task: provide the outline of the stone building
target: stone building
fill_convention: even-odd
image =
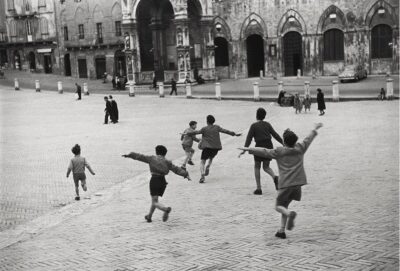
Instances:
[[[50,0],[6,0],[1,1],[5,6],[5,21],[7,32],[6,44],[1,46],[7,50],[1,49],[1,62],[5,56],[8,64],[11,68],[43,72],[48,73],[58,72],[59,57],[58,53],[55,8],[54,1]]]
[[[122,0],[123,31],[127,37],[127,71],[130,79],[138,83],[151,81],[154,71],[158,80],[169,81],[172,76],[182,81],[188,76],[193,78],[200,74],[206,79],[260,76],[260,71],[267,76],[294,76],[299,72],[303,75],[337,75],[346,65],[360,64],[365,66],[369,74],[399,73],[399,1],[393,0],[212,0]]]
[[[122,14],[121,9],[120,0],[75,0],[65,1],[59,2],[60,12],[59,16],[60,20],[58,30],[60,34],[60,41],[62,74],[82,78],[88,78],[92,79],[101,78],[104,74],[126,76],[126,69],[124,47],[124,39],[121,29]]]
[[[6,43],[8,39],[7,34],[6,20],[5,7],[5,2],[1,1],[0,4],[0,67],[5,66],[8,61],[7,54]]]

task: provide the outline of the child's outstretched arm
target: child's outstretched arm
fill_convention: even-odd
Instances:
[[[191,181],[189,174],[186,170],[181,168],[181,167],[176,166],[171,162],[169,162],[168,165],[169,169],[176,174],[183,177],[189,179],[187,180]]]
[[[129,158],[140,161],[147,163],[149,163],[150,156],[144,155],[139,153],[131,152],[132,153],[122,155],[122,157],[127,158]]]
[[[251,147],[253,148],[245,147],[240,147],[239,150],[242,150],[242,153],[239,154],[239,157],[247,151],[251,154],[261,157],[263,157],[271,159],[275,159],[277,158],[277,154],[275,149],[270,149],[259,147]]]
[[[89,164],[86,160],[85,158],[85,165],[86,167],[92,175],[95,175],[95,173],[92,169]]]
[[[72,162],[71,160],[67,170],[66,177],[68,178],[72,170]]]
[[[225,129],[221,127],[219,127],[219,132],[231,135],[232,136],[241,136],[241,133],[236,133],[232,131]]]
[[[298,145],[303,153],[305,153],[314,139],[317,135],[317,130],[321,128],[324,125],[321,123],[316,123],[314,126],[314,128],[310,133],[303,141],[304,142],[299,143]]]

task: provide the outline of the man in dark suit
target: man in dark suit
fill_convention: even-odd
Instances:
[[[78,99],[76,100],[81,100],[81,86],[77,83],[75,83],[77,91],[76,89],[76,93],[78,94]]]
[[[112,111],[111,106],[111,105],[110,101],[109,101],[107,96],[105,96],[104,99],[105,103],[106,101],[106,106],[105,111],[104,109],[105,115],[104,124],[108,124],[108,119],[111,114]]]
[[[176,96],[177,94],[177,85],[175,80],[174,79],[173,77],[171,80],[171,90],[170,94],[171,96],[174,92]]]
[[[112,95],[109,95],[109,101],[111,105],[111,112],[110,114],[111,122],[116,123],[118,123],[119,116],[118,107],[116,102],[113,98]]]

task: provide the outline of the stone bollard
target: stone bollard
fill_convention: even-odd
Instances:
[[[279,81],[278,84],[278,94],[282,91],[284,90],[283,81]]]
[[[301,76],[301,70],[299,69],[297,69],[297,78],[300,78]]]
[[[191,84],[185,83],[186,98],[192,98],[192,95]]]
[[[14,84],[15,90],[20,90],[19,85],[19,83],[17,78],[14,79]]]
[[[40,92],[41,91],[40,88],[40,84],[39,80],[35,80],[35,88],[36,92]]]
[[[58,88],[58,93],[60,94],[64,93],[63,92],[62,82],[60,81],[59,80],[57,84]]]
[[[254,82],[253,85],[254,97],[254,101],[260,101],[259,88],[259,84],[258,82]]]
[[[84,96],[85,95],[89,95],[88,86],[88,84],[87,83],[83,83]]]
[[[219,82],[217,82],[216,84],[215,82],[215,86],[216,98],[219,100],[221,100],[221,87]]]
[[[235,71],[234,78],[236,81],[238,78],[238,76],[237,71]]]
[[[264,75],[263,77],[263,70],[260,70],[259,75],[260,73],[260,79],[263,79]]]
[[[130,83],[129,81],[129,97],[135,97],[135,84],[132,80]]]
[[[392,100],[393,98],[393,79],[391,78],[387,78],[386,83],[386,96],[388,100]]]
[[[304,84],[304,94],[305,96],[310,95],[310,83],[309,81],[305,81]]]
[[[333,80],[335,81],[332,81],[332,91],[333,101],[338,102],[339,100],[339,85],[337,80]]]
[[[160,98],[164,98],[165,97],[164,90],[164,86],[163,82],[159,82],[158,84],[159,90],[159,96]]]

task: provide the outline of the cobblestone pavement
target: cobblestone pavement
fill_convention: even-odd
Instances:
[[[268,103],[230,101],[192,100],[170,98],[160,99],[152,97],[118,98],[122,122],[116,125],[102,125],[102,111],[104,107],[101,95],[84,96],[82,101],[75,102],[71,94],[58,95],[52,92],[36,93],[25,91],[2,90],[0,99],[2,107],[1,158],[1,221],[13,220],[14,212],[24,221],[37,217],[27,223],[0,232],[0,270],[353,270],[399,270],[399,101],[384,102],[372,101],[337,103],[327,103],[327,115],[319,117],[313,104],[311,113],[295,115],[292,108],[281,108]],[[223,137],[223,149],[218,155],[205,184],[199,184],[199,150],[195,155],[196,166],[189,168],[194,182],[189,182],[173,174],[168,175],[168,187],[162,202],[173,208],[169,222],[162,223],[160,212],[156,213],[151,224],[146,223],[143,218],[149,207],[148,183],[149,173],[146,165],[127,159],[121,159],[120,154],[133,150],[151,154],[156,144],[163,143],[169,148],[168,157],[178,163],[183,158],[178,139],[187,122],[192,119],[198,120],[201,127],[206,114],[214,114],[219,124],[229,129],[246,133],[249,125],[254,121],[255,109],[263,105],[268,111],[267,118],[280,134],[288,126],[303,138],[317,121],[322,121],[324,126],[306,155],[305,162],[309,183],[303,190],[303,200],[291,205],[298,213],[295,230],[287,232],[288,240],[275,239],[274,234],[280,223],[279,215],[273,210],[275,193],[271,179],[262,174],[263,196],[254,196],[253,157],[247,156],[237,159],[238,147],[243,145],[245,137]],[[82,145],[82,154],[89,160],[97,174],[89,177],[89,199],[71,203],[73,192],[72,180],[66,180],[64,175],[71,155],[69,149],[77,142]],[[68,205],[60,208],[48,207],[52,206]]]
[[[222,97],[230,98],[239,96],[249,98],[253,98],[253,83],[257,81],[259,84],[260,97],[264,99],[276,99],[278,94],[278,82],[282,80],[284,83],[284,88],[287,93],[304,93],[304,81],[309,81],[312,98],[316,96],[316,90],[319,86],[324,92],[327,99],[331,98],[332,94],[332,80],[337,80],[337,77],[331,76],[329,77],[318,77],[314,79],[310,77],[302,77],[298,79],[295,77],[283,77],[276,80],[270,77],[266,77],[261,80],[258,78],[248,78],[236,80],[220,80]],[[127,90],[121,91],[111,90],[111,83],[103,84],[101,80],[97,80],[79,79],[71,77],[67,77],[51,74],[34,73],[11,70],[6,70],[6,79],[0,79],[0,85],[9,86],[14,86],[14,78],[19,78],[21,88],[31,89],[35,87],[35,80],[40,80],[41,89],[57,91],[57,81],[63,81],[64,92],[75,92],[75,84],[76,81],[82,85],[87,81],[89,90],[92,93],[108,94],[110,91],[114,94],[129,95]],[[341,98],[370,98],[375,99],[379,93],[381,87],[386,88],[386,77],[382,75],[373,75],[363,80],[356,82],[341,83],[339,86]],[[212,81],[202,85],[196,85],[192,87],[192,95],[196,97],[215,97],[215,85]],[[136,87],[135,91],[137,95],[146,95],[157,96],[158,92],[146,85]],[[394,90],[394,96],[399,97],[399,75],[392,75]],[[185,95],[185,91],[184,86],[178,86],[178,95]],[[165,94],[168,95],[170,91],[170,86],[165,86]]]

